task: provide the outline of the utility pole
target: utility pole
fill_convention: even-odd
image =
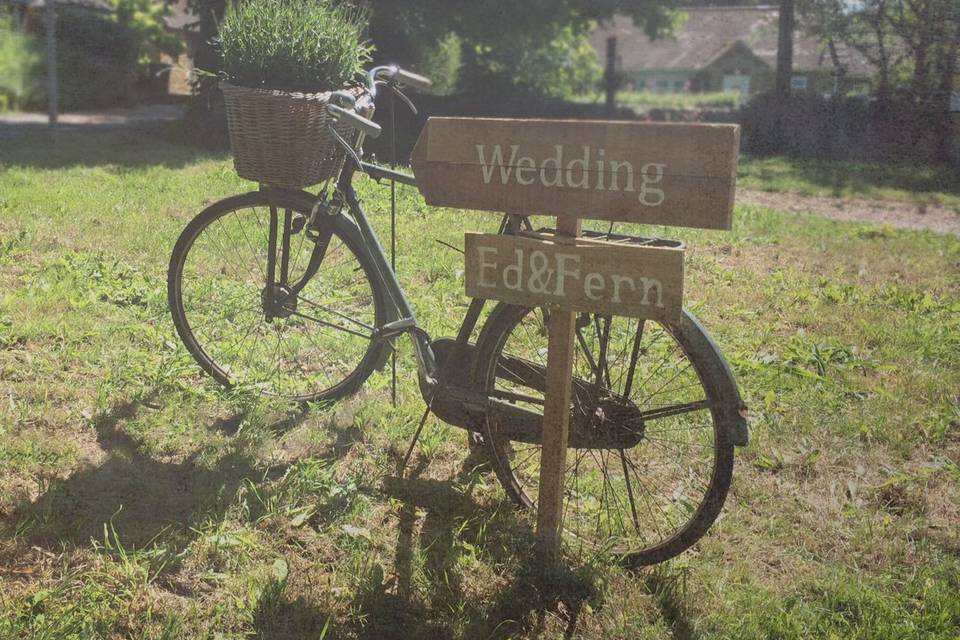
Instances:
[[[52,134],[56,136],[59,113],[59,89],[57,73],[56,48],[56,0],[45,0],[45,25],[46,39],[47,71],[48,111],[50,130]]]
[[[793,55],[794,9],[794,0],[780,0],[778,19],[778,43],[775,88],[775,92],[779,100],[783,101],[790,95],[790,82],[792,73]]]
[[[604,79],[606,98],[606,117],[611,119],[614,115],[616,106],[616,94],[618,87],[618,77],[616,65],[616,60],[617,38],[612,36],[607,38],[606,51],[606,64],[605,68]]]

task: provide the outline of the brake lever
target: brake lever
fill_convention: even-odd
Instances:
[[[392,91],[406,104],[411,111],[413,115],[418,115],[418,110],[412,101],[394,84],[390,83],[389,86]]]
[[[328,129],[336,141],[340,144],[356,163],[357,168],[361,166],[361,161],[355,150],[353,148],[332,126],[328,125]]]

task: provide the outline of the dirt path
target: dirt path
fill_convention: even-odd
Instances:
[[[184,109],[182,105],[172,104],[158,104],[97,111],[64,113],[59,116],[59,131],[64,132],[93,132],[109,129],[134,129],[153,126],[161,123],[176,121],[182,117]],[[43,134],[49,130],[47,114],[34,112],[13,112],[0,114],[0,140],[8,140],[27,135]]]
[[[916,230],[929,230],[939,233],[960,235],[960,211],[940,204],[921,204],[889,200],[882,201],[809,195],[786,192],[770,192],[739,189],[737,201],[756,204],[778,210],[799,213],[810,213],[838,220],[869,222]]]

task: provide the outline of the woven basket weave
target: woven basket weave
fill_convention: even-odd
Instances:
[[[288,188],[301,188],[323,182],[333,177],[340,167],[345,152],[329,133],[330,124],[346,141],[353,141],[356,135],[350,126],[335,122],[328,113],[326,108],[330,93],[309,94],[250,88],[221,83],[226,109],[231,147],[236,171],[242,177],[266,185]],[[360,89],[351,91],[359,95]]]

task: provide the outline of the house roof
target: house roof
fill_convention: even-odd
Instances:
[[[750,6],[746,7],[693,7],[681,9],[687,17],[673,35],[653,41],[627,16],[618,15],[595,30],[590,36],[591,43],[602,60],[605,56],[607,38],[613,36],[617,38],[618,53],[623,71],[664,70],[698,70],[704,68],[724,54],[739,41],[773,70],[776,66],[778,30],[778,8],[769,6]],[[793,67],[799,71],[833,68],[827,46],[797,30],[794,34]],[[870,66],[859,53],[838,45],[838,53],[851,75],[869,75]]]

